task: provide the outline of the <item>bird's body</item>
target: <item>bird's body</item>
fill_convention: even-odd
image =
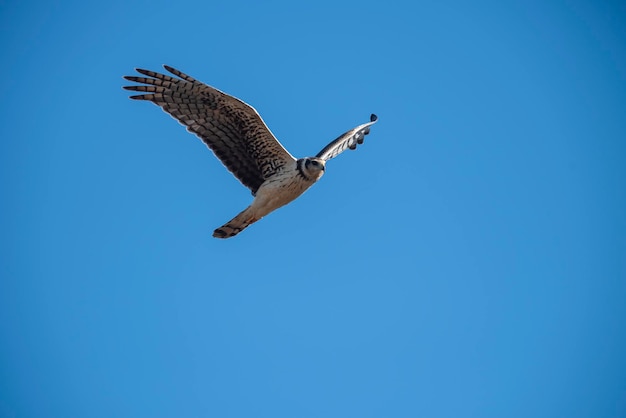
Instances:
[[[296,159],[277,141],[254,108],[238,99],[202,83],[171,67],[164,67],[178,78],[137,68],[138,72],[149,77],[124,76],[128,80],[143,84],[123,87],[128,90],[143,92],[131,99],[151,101],[161,107],[199,137],[243,184],[250,189],[255,197],[251,205],[226,224],[214,231],[213,236],[219,238],[233,237],[251,224],[300,196],[324,174],[326,161],[338,155],[346,149],[355,149],[369,132],[369,127],[378,119],[373,114],[370,121],[343,134],[328,145],[314,157]]]
[[[251,205],[226,224],[215,230],[213,236],[219,238],[227,238],[235,235],[248,226],[275,210],[289,203],[297,198],[316,182],[323,174],[325,168],[303,170],[305,177],[298,171],[298,164],[302,165],[306,164],[306,160],[302,159],[286,166],[279,170],[272,176],[267,179],[259,188]],[[294,176],[294,172],[299,174]]]

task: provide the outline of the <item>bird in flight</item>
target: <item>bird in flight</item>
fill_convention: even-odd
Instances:
[[[129,98],[153,102],[176,119],[205,143],[225,166],[245,186],[251,190],[254,198],[250,205],[231,220],[214,231],[213,236],[217,238],[228,238],[234,236],[256,221],[300,196],[324,174],[326,162],[348,149],[354,150],[364,139],[377,119],[376,115],[372,114],[369,121],[344,133],[324,147],[315,157],[295,158],[276,139],[255,109],[247,103],[205,84],[165,64],[165,69],[176,77],[142,69],[135,70],[146,77],[124,76],[126,80],[139,84],[124,87],[124,89],[142,93]]]

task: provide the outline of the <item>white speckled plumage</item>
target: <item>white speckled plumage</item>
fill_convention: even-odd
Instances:
[[[229,170],[256,196],[251,205],[226,224],[214,231],[213,236],[219,238],[233,237],[251,224],[300,196],[324,174],[326,161],[335,157],[347,149],[355,149],[369,132],[371,126],[378,118],[372,114],[369,122],[344,133],[321,150],[316,157],[309,157],[296,160],[276,139],[254,108],[240,100],[205,84],[169,66],[163,67],[178,78],[146,70],[136,69],[139,73],[148,77],[124,76],[128,80],[141,84],[123,88],[143,93],[130,97],[133,99],[151,101],[175,118],[203,141]]]

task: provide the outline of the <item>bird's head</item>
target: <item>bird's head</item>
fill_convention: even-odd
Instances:
[[[306,176],[312,179],[317,180],[324,174],[325,168],[325,160],[319,158],[313,157],[309,157],[304,159],[303,170]]]

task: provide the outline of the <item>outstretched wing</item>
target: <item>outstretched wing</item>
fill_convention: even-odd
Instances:
[[[145,93],[138,95],[130,96],[130,99],[151,101],[157,105],[187,127],[188,131],[197,135],[215,154],[227,168],[247,187],[251,189],[254,194],[263,182],[285,164],[295,161],[294,157],[279,143],[254,108],[240,100],[205,84],[171,67],[164,65],[165,69],[177,77],[173,77],[143,69],[135,70],[146,77],[124,76],[125,79],[142,85],[124,86],[124,89]]]
[[[348,148],[352,150],[356,149],[357,145],[363,143],[365,135],[369,134],[370,130],[370,126],[376,122],[378,118],[375,114],[371,114],[370,118],[370,122],[360,125],[350,131],[346,132],[330,143],[319,152],[316,157],[326,160],[326,161],[337,156]]]

